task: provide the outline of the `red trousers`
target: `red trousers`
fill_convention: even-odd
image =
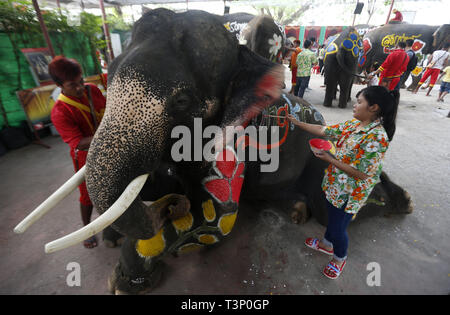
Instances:
[[[440,73],[440,69],[436,68],[428,68],[423,75],[421,79],[418,84],[419,86],[423,84],[427,79],[430,75],[431,76],[430,80],[430,84],[429,87],[433,87],[435,84]]]
[[[291,74],[292,72],[292,76],[291,81],[292,85],[295,85],[296,84],[297,68],[298,67],[292,67]]]

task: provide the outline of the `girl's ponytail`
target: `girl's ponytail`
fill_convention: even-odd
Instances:
[[[398,107],[400,96],[400,94],[398,90],[391,90],[393,91],[389,91],[390,97],[392,98],[390,103],[392,104],[387,108],[379,107],[383,109],[381,111],[380,109],[380,114],[383,126],[386,131],[387,135],[388,135],[389,141],[391,141],[394,135],[396,129],[396,125],[395,124]]]
[[[369,104],[371,106],[377,103],[380,109],[378,113],[378,117],[380,117],[383,126],[388,136],[389,141],[391,141],[394,135],[396,128],[395,124],[399,102],[400,94],[398,90],[389,91],[385,87],[381,86],[371,86],[361,90],[356,94],[357,98],[361,93]]]

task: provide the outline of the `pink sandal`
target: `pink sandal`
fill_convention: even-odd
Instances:
[[[305,241],[305,245],[310,248],[326,254],[328,255],[332,255],[334,254],[333,250],[330,251],[325,249],[325,248],[320,247],[319,244],[320,240],[316,238],[307,238]]]
[[[323,273],[327,278],[332,279],[337,279],[342,272],[343,269],[346,263],[346,261],[345,259],[343,263],[340,268],[337,264],[332,261],[324,268]]]

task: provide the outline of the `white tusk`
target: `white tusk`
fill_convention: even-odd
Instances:
[[[53,208],[62,200],[79,186],[85,179],[85,166],[84,166],[50,196],[34,210],[23,220],[14,228],[14,232],[19,234],[24,232],[34,223],[50,210]]]
[[[70,234],[49,243],[45,244],[45,253],[51,253],[66,248],[81,242],[96,234],[104,229],[111,224],[125,212],[138,195],[146,181],[149,175],[148,173],[135,178],[126,188],[121,195],[112,206],[94,221],[80,229]]]

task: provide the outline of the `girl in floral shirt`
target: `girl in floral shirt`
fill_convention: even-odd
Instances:
[[[316,125],[297,121],[292,115],[288,115],[288,119],[302,129],[312,134],[336,141],[336,153],[334,157],[322,150],[314,155],[330,164],[326,171],[322,184],[326,199],[328,211],[328,225],[323,239],[309,238],[305,241],[306,246],[319,251],[333,256],[333,258],[323,271],[324,275],[334,280],[339,276],[345,265],[347,256],[348,238],[346,230],[349,223],[365,203],[381,174],[384,155],[395,132],[395,122],[399,99],[399,94],[397,90],[389,91],[381,86],[370,86],[357,93],[357,101],[353,106],[353,119],[340,124],[329,126]]]

